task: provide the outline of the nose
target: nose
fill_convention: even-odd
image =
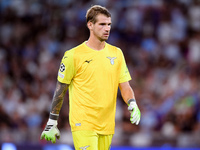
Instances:
[[[107,25],[105,29],[106,31],[110,31],[111,27],[110,25]]]

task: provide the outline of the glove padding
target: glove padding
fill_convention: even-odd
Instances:
[[[140,121],[141,114],[139,109],[135,101],[131,101],[128,107],[129,112],[131,113],[130,120],[132,124],[136,123],[136,125],[138,125]]]
[[[52,143],[56,143],[56,138],[59,139],[60,137],[60,132],[57,127],[57,120],[48,119],[50,120],[48,121],[46,126],[43,132],[42,133],[40,138],[43,139],[45,138],[47,141],[51,141]]]

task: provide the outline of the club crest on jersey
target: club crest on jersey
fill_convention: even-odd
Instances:
[[[118,58],[116,57],[108,57],[106,58],[110,59],[110,62],[113,66],[114,64],[114,59]]]

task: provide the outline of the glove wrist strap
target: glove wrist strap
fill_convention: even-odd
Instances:
[[[59,117],[59,114],[55,114],[51,113],[50,114],[49,118],[53,120],[56,120],[57,121]]]
[[[131,102],[136,102],[136,100],[134,99],[130,99],[128,100],[128,104],[129,106]]]
[[[57,120],[54,120],[49,118],[48,123],[47,121],[47,125],[57,125]]]

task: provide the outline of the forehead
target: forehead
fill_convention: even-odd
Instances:
[[[96,23],[111,23],[111,17],[107,17],[107,16],[103,14],[100,14],[96,16]]]

